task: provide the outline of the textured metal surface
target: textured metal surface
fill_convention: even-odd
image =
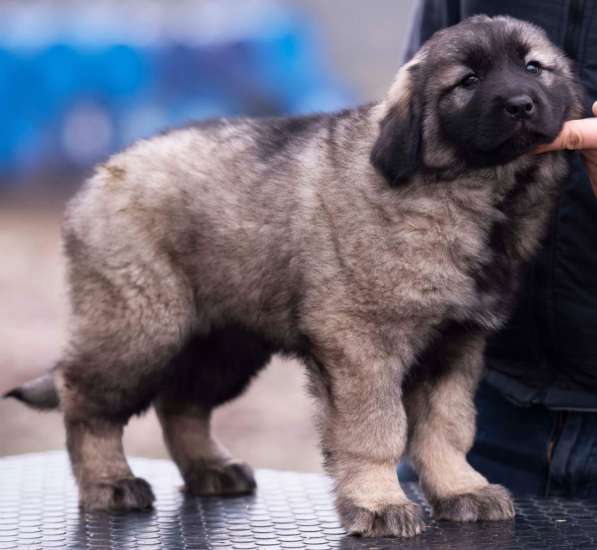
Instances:
[[[150,513],[122,514],[81,513],[77,506],[77,496],[64,453],[46,453],[0,458],[0,548],[47,549],[54,548],[141,549],[332,549],[456,549],[461,550],[496,549],[597,548],[597,503],[554,499],[522,499],[517,502],[517,520],[510,522],[466,524],[435,523],[429,520],[426,532],[418,537],[400,541],[389,539],[366,540],[346,536],[338,523],[329,489],[329,481],[321,475],[261,470],[257,474],[259,486],[257,494],[251,497],[191,499],[179,493],[180,478],[170,461],[139,459],[131,460],[134,472],[152,483],[157,497],[156,510]],[[411,497],[421,500],[416,487],[408,486]]]

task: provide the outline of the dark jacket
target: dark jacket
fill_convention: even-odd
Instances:
[[[572,161],[572,172],[565,185],[541,252],[525,274],[525,280],[516,310],[506,328],[490,340],[487,352],[487,381],[511,399],[521,404],[541,403],[552,409],[597,410],[597,202],[579,157],[576,153]],[[590,116],[590,106],[597,97],[597,0],[422,0],[419,4],[408,45],[407,56],[412,56],[419,46],[437,30],[474,14],[508,15],[529,21],[545,29],[551,40],[560,47],[576,62],[578,75],[586,89],[586,116]]]

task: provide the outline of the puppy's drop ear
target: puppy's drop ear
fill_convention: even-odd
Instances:
[[[388,106],[387,111],[380,123],[380,132],[370,154],[370,160],[372,164],[386,179],[392,186],[398,186],[416,172],[420,168],[422,149],[422,91],[416,92],[415,80],[416,64],[409,63],[401,69],[396,80],[385,101]]]

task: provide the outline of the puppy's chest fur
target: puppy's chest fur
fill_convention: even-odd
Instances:
[[[363,309],[372,304],[389,313],[389,317],[418,319],[435,324],[451,321],[471,325],[489,331],[499,328],[511,310],[522,266],[535,250],[549,215],[555,181],[553,177],[539,181],[537,168],[527,168],[503,174],[499,181],[414,183],[412,193],[406,191],[388,217],[384,246],[370,246],[376,232],[365,228],[351,238],[347,257],[360,258],[360,265],[349,266],[352,296],[360,296]]]
[[[497,192],[493,198],[491,211],[482,227],[479,258],[471,263],[470,276],[474,282],[474,298],[471,309],[464,308],[465,318],[483,328],[495,330],[506,320],[513,307],[524,267],[533,257],[545,232],[550,217],[565,164],[562,158],[554,157],[549,159],[541,159],[501,173],[502,179],[496,181]]]

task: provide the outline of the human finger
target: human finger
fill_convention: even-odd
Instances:
[[[539,153],[556,150],[572,150],[597,149],[597,118],[590,118],[588,119],[573,120],[565,123],[563,129],[555,140],[551,143],[539,146],[535,152]],[[593,111],[597,114],[597,102],[593,106]]]

